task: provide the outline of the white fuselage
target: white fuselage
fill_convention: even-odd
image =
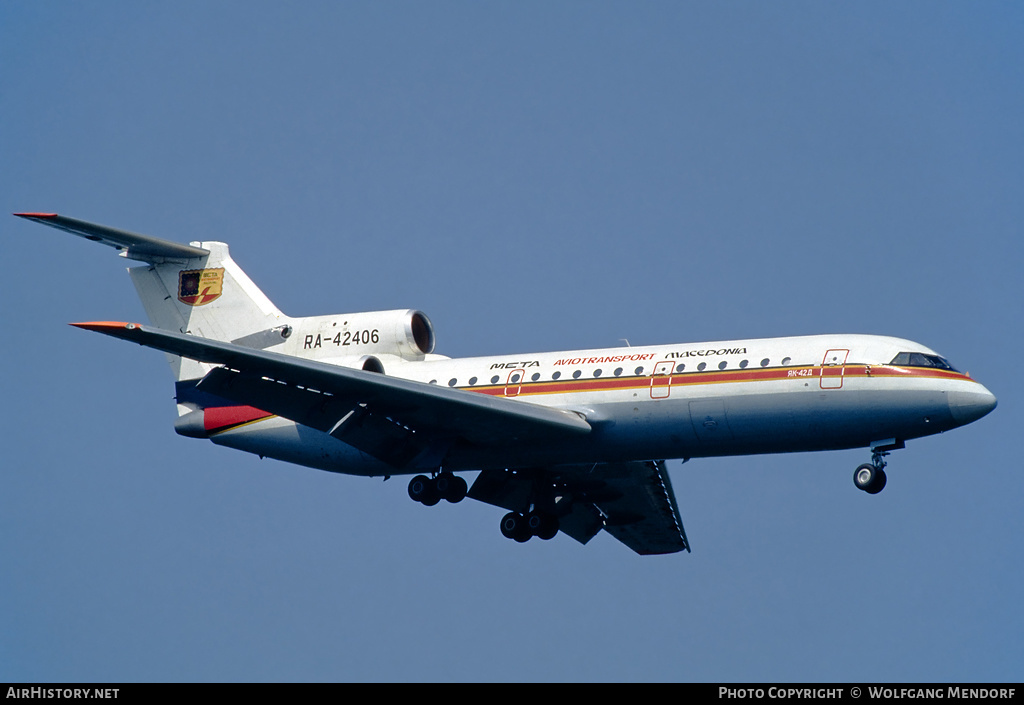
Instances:
[[[918,343],[891,337],[860,335],[809,336],[454,359],[440,358],[414,362],[385,360],[385,375],[575,411],[585,417],[594,430],[589,434],[542,444],[518,444],[514,438],[497,445],[453,448],[444,459],[444,469],[460,470],[823,450],[873,446],[939,433],[980,418],[995,406],[995,398],[986,388],[957,370],[890,364],[901,351],[937,355]],[[270,415],[211,429],[210,438],[216,443],[325,470],[360,475],[396,475],[393,468],[321,432]]]
[[[227,244],[215,241],[180,244],[50,213],[23,213],[15,215],[116,248],[126,258],[147,263],[128,270],[153,326],[111,321],[81,322],[74,326],[165,351],[174,376],[178,434],[326,471],[368,476],[411,474],[409,498],[426,505],[470,498],[509,510],[500,523],[502,535],[519,542],[563,533],[584,544],[603,529],[640,555],[689,551],[665,459],[871,447],[873,461],[855,469],[854,484],[871,495],[886,486],[883,455],[914,438],[942,432],[981,418],[997,405],[994,395],[931,350],[905,339],[862,335],[827,335],[451,359],[434,354],[434,328],[423,312],[407,309],[292,318],[280,311],[230,257]],[[452,471],[481,470],[471,486]]]

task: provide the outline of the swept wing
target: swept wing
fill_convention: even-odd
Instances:
[[[294,357],[132,323],[96,322],[72,325],[174,354],[220,366],[208,373],[198,388],[241,404],[250,405],[322,431],[401,469],[416,464],[417,459],[439,460],[452,442],[488,443],[535,442],[566,434],[586,434],[592,429],[585,419],[575,412],[463,391]],[[496,506],[515,508],[540,489],[559,495],[560,530],[584,544],[603,528],[638,554],[654,554],[690,551],[664,462],[638,461],[517,470],[481,472],[468,496]]]
[[[266,351],[132,323],[96,322],[73,325],[202,362],[219,365],[200,384],[198,388],[324,431],[401,469],[422,453],[443,454],[447,444],[459,440],[482,444],[517,440],[536,441],[562,434],[584,434],[592,430],[586,419],[574,412],[463,391]]]

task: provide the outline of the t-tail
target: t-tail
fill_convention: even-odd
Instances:
[[[16,213],[20,217],[53,227],[118,249],[120,256],[146,264],[127,269],[151,323],[157,328],[274,352],[380,372],[390,365],[425,359],[434,349],[434,333],[429,319],[422,313],[411,309],[292,318],[282,313],[231,258],[227,244],[215,241],[194,242],[186,245],[49,213]],[[229,402],[204,395],[195,386],[214,366],[168,353],[176,384],[179,415]]]
[[[259,340],[282,342],[289,331],[287,319],[231,258],[227,244],[220,242],[193,242],[187,245],[120,230],[50,213],[18,213],[17,215],[118,249],[122,257],[143,262],[149,265],[129,268],[129,273],[151,323],[159,328],[225,341],[264,347]],[[176,381],[196,379],[205,375],[211,366],[169,354],[169,359]]]

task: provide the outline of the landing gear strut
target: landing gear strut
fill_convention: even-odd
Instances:
[[[433,506],[443,499],[451,503],[458,503],[467,496],[468,486],[464,479],[449,472],[441,472],[432,478],[422,475],[415,476],[409,483],[408,491],[410,498],[427,506]]]
[[[877,494],[886,486],[887,478],[884,468],[886,464],[884,456],[889,455],[887,451],[875,449],[872,455],[872,462],[868,464],[862,464],[855,471],[853,479],[856,487],[870,494]]]

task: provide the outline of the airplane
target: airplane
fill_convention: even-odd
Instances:
[[[470,498],[504,509],[500,533],[519,543],[564,534],[584,544],[603,530],[640,555],[691,551],[665,462],[673,459],[868,448],[872,460],[855,468],[855,487],[875,495],[886,485],[886,456],[910,440],[964,426],[990,413],[998,403],[991,392],[930,348],[908,340],[876,335],[818,335],[450,359],[434,352],[435,332],[427,315],[414,309],[299,317],[283,315],[231,258],[226,243],[212,241],[181,244],[50,213],[15,213],[24,218],[116,248],[123,258],[144,263],[127,269],[151,324],[98,321],[71,325],[163,351],[174,374],[178,415],[176,433],[262,456],[336,473],[373,477],[409,475],[408,496],[427,506]],[[479,472],[471,487],[458,472]]]

